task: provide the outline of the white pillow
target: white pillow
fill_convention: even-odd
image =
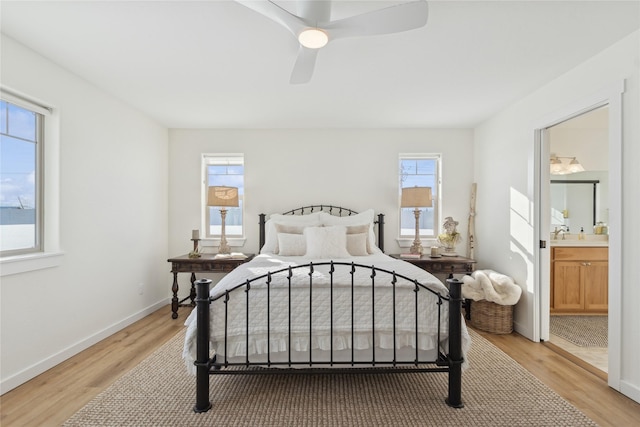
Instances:
[[[319,212],[315,212],[307,215],[292,215],[272,214],[265,225],[265,245],[261,248],[260,253],[270,253],[272,254],[277,253],[278,247],[278,238],[275,226],[276,223],[286,225],[311,225],[316,226],[320,225],[319,218]]]
[[[306,251],[306,235],[301,234],[278,233],[278,237],[279,255],[286,256],[301,256],[305,255]]]
[[[306,257],[313,259],[325,259],[346,258],[350,257],[347,247],[347,240],[346,227],[342,226],[331,226],[329,227],[307,227],[304,232],[306,239]]]
[[[339,217],[330,214],[326,212],[320,212],[320,219],[322,224],[326,226],[338,225],[347,226],[353,226],[368,225],[368,233],[367,250],[370,254],[380,252],[376,245],[375,235],[373,227],[374,217],[374,209],[370,209],[355,215]]]
[[[367,233],[360,233],[356,234],[347,234],[347,250],[351,256],[365,256],[369,255],[367,248],[367,242],[368,238]]]

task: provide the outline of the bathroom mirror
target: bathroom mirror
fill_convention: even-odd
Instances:
[[[599,180],[551,180],[550,194],[551,202],[551,226],[552,230],[557,227],[564,226],[569,228],[570,232],[578,233],[582,227],[586,233],[591,234],[594,226],[596,222],[603,220],[598,217],[598,201],[600,182]]]

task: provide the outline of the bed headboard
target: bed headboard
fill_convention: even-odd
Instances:
[[[358,212],[347,208],[329,205],[311,205],[309,206],[301,207],[283,213],[283,215],[302,215],[310,213],[323,211],[336,216],[347,216],[356,215]],[[377,225],[377,247],[384,253],[384,214],[377,214],[377,220],[373,222]],[[265,236],[266,214],[263,213],[259,215],[259,250],[265,245]]]

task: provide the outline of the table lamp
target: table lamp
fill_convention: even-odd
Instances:
[[[419,208],[424,207],[433,207],[432,192],[431,187],[419,187],[414,187],[402,188],[401,199],[401,208],[415,208],[414,212],[415,218],[415,239],[410,249],[410,253],[415,254],[422,254],[423,250],[419,234],[419,218],[421,213]]]
[[[227,242],[225,234],[225,220],[227,211],[227,207],[239,207],[238,188],[234,187],[218,186],[209,186],[208,191],[207,206],[220,207],[221,223],[221,235],[220,244],[218,249],[218,253],[223,254],[230,254],[230,248]]]

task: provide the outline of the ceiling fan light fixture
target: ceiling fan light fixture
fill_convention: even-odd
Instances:
[[[316,28],[309,28],[304,30],[298,35],[298,39],[301,45],[307,48],[314,49],[318,49],[324,47],[328,42],[328,36],[326,32],[320,29]]]

